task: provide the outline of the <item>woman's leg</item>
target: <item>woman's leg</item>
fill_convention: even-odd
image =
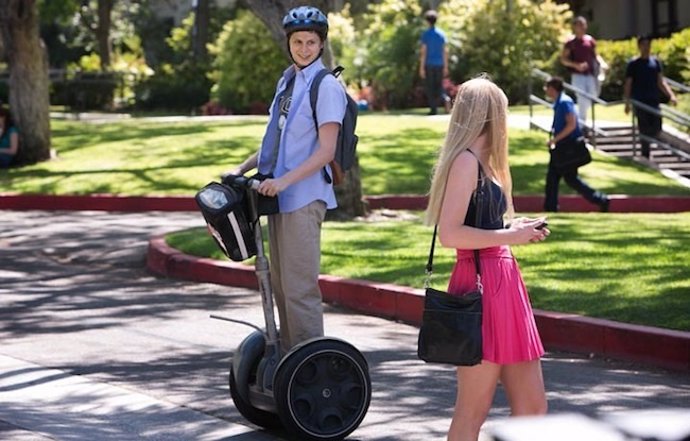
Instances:
[[[503,364],[500,378],[505,390],[511,409],[511,416],[540,415],[546,414],[547,409],[547,403],[545,394],[545,390],[540,359],[533,361],[504,365]]]
[[[454,413],[448,435],[448,441],[477,441],[481,427],[485,420],[490,409],[501,370],[501,366],[490,362],[483,361],[480,365],[469,367],[458,367],[457,372],[457,395]]]

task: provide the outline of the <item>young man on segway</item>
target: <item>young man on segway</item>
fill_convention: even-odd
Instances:
[[[278,196],[279,213],[268,215],[271,282],[279,314],[281,348],[284,353],[300,342],[324,335],[322,298],[318,283],[320,264],[320,233],[326,210],[337,207],[332,182],[332,172],[329,166],[335,155],[338,133],[346,111],[347,101],[344,89],[334,76],[326,75],[319,85],[316,109],[312,109],[310,102],[310,86],[316,75],[325,68],[321,59],[328,30],[328,18],[318,9],[307,5],[291,9],[283,20],[289,52],[293,64],[286,69],[279,80],[270,110],[269,122],[259,151],[229,173],[233,175],[242,175],[257,167],[260,174],[266,177],[257,191],[266,196]]]

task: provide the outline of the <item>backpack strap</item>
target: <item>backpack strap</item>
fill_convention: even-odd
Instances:
[[[320,85],[323,80],[325,76],[331,74],[331,70],[324,68],[316,74],[311,84],[310,89],[310,102],[312,109],[312,114],[314,122],[317,132],[319,127],[317,117],[317,110],[318,93]]]
[[[341,66],[337,66],[332,72],[328,68],[324,68],[317,73],[310,86],[310,103],[312,110],[313,119],[318,139],[318,132],[319,126],[317,116],[317,109],[318,93],[320,85],[326,75],[332,74],[336,79],[345,68]],[[329,184],[334,181],[327,171],[326,166],[323,169],[324,178]]]

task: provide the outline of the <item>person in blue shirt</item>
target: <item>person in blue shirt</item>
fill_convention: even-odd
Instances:
[[[429,115],[433,115],[437,114],[437,106],[440,100],[443,104],[448,114],[450,111],[450,99],[445,92],[443,88],[443,79],[448,76],[448,52],[445,34],[435,26],[438,16],[437,11],[430,10],[425,13],[425,18],[429,25],[429,27],[422,35],[420,39],[421,48],[420,49],[419,75],[425,81],[426,91],[430,109]]]
[[[293,62],[283,73],[277,84],[276,92],[270,108],[270,118],[260,149],[229,174],[243,175],[256,167],[261,175],[270,177],[262,182],[258,192],[267,196],[278,196],[279,213],[268,216],[269,242],[272,287],[279,315],[281,344],[284,351],[305,340],[323,335],[323,317],[322,298],[318,283],[320,267],[320,242],[321,226],[327,209],[336,208],[336,202],[329,164],[334,158],[339,129],[345,114],[347,102],[344,88],[333,75],[326,75],[319,86],[316,114],[319,127],[315,126],[309,92],[312,81],[318,72],[325,68],[321,58],[328,31],[328,19],[318,8],[303,6],[290,10],[283,20],[289,53]]]
[[[558,77],[552,77],[546,83],[544,89],[547,96],[554,103],[553,107],[554,111],[553,128],[551,136],[547,144],[550,150],[561,148],[568,148],[569,143],[581,140],[583,136],[579,123],[577,110],[571,97],[564,92],[563,80]],[[607,195],[592,188],[579,177],[577,168],[564,171],[556,168],[551,160],[549,164],[546,179],[544,211],[558,212],[558,197],[559,185],[561,177],[565,180],[566,184],[575,190],[590,202],[599,205],[601,211],[608,211],[609,205],[609,199]]]
[[[0,108],[0,168],[4,168],[9,167],[18,152],[19,142],[18,132],[17,131],[13,124],[10,112],[4,108]]]
[[[628,63],[626,70],[626,79],[624,84],[625,114],[631,113],[631,98],[658,110],[661,99],[661,92],[667,96],[671,104],[676,105],[676,97],[664,79],[662,64],[657,58],[651,55],[651,37],[638,37],[639,56]],[[663,127],[661,116],[636,107],[635,112],[638,122],[639,132],[643,135],[656,138]],[[650,158],[650,142],[642,138],[641,143],[641,152],[644,157]]]

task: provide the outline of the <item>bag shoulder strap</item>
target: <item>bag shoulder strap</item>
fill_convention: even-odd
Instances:
[[[310,102],[312,110],[312,114],[315,126],[318,131],[317,108],[318,94],[320,85],[323,80],[325,76],[331,74],[331,70],[324,68],[318,72],[312,81],[310,88]]]
[[[428,285],[430,277],[433,273],[433,259],[435,251],[435,246],[438,229],[438,223],[434,227],[428,260],[427,262],[426,269],[427,280],[424,285]],[[482,291],[481,278],[481,268],[479,250],[477,249],[473,249],[475,267],[477,278],[477,285],[481,292]],[[481,220],[480,211],[478,204],[479,200],[478,196],[479,192],[477,187],[473,193],[473,197],[475,204],[475,225],[479,225]],[[474,153],[468,150],[477,159],[478,167],[478,179],[481,179],[483,172],[481,164]],[[479,182],[478,185],[482,185]]]
[[[340,77],[339,76],[345,68],[339,65],[332,70],[332,71],[326,68],[324,68],[318,72],[312,81],[310,88],[310,103],[312,110],[312,114],[316,129],[318,130],[317,110],[318,94],[319,88],[321,83],[325,77],[330,74],[337,78]]]

